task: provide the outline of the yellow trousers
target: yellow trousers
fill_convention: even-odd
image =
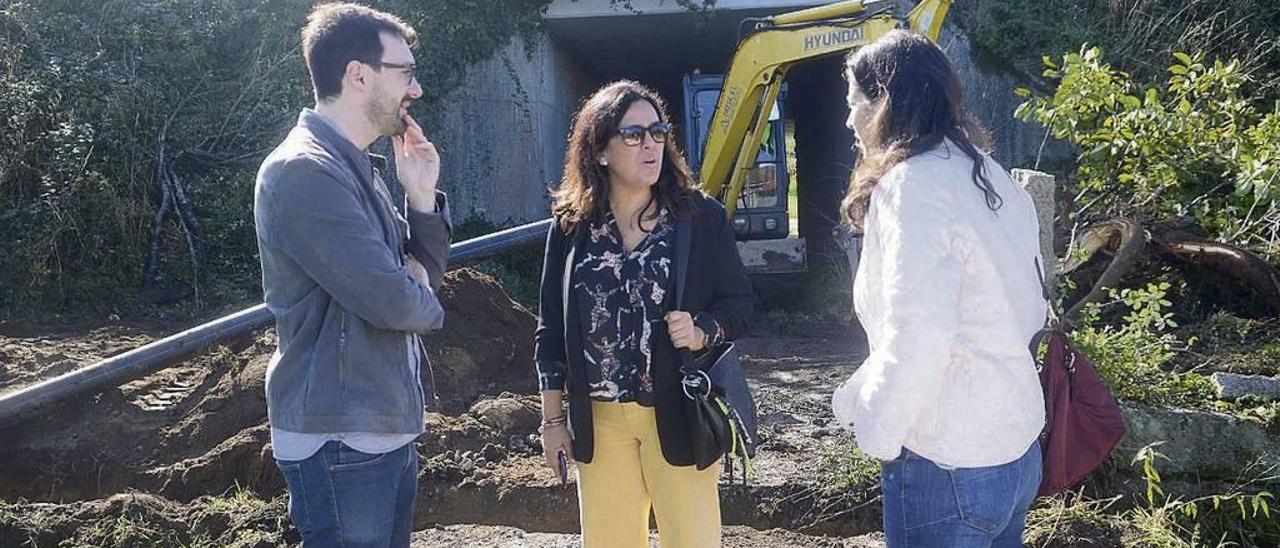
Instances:
[[[591,464],[578,463],[578,489],[583,548],[649,548],[649,522],[651,507],[657,523],[662,548],[715,548],[721,546],[721,524],[718,491],[719,466],[711,466],[699,472],[695,466],[673,466],[664,459],[661,451],[654,409],[634,403],[592,402],[594,453]]]

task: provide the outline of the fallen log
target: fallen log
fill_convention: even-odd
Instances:
[[[1178,230],[1160,230],[1152,228],[1150,241],[1152,251],[1161,258],[1195,266],[1219,275],[1240,287],[1250,290],[1276,314],[1280,317],[1280,269],[1250,251],[1234,245],[1209,240]]]
[[[1144,225],[1132,219],[1116,218],[1095,223],[1086,229],[1075,249],[1059,270],[1059,274],[1069,274],[1086,263],[1099,252],[1111,252],[1112,259],[1087,294],[1069,308],[1066,319],[1075,318],[1089,304],[1103,301],[1109,290],[1117,286],[1135,267],[1148,250],[1162,260],[1193,266],[1213,275],[1214,279],[1226,281],[1235,287],[1251,292],[1275,314],[1280,317],[1280,269],[1253,252],[1235,245],[1209,240],[1195,233],[1194,225],[1182,220],[1171,220]]]
[[[1087,294],[1070,307],[1066,315],[1068,321],[1078,316],[1085,306],[1102,301],[1110,288],[1114,287],[1127,275],[1132,271],[1143,254],[1146,244],[1145,232],[1137,221],[1125,218],[1117,218],[1099,222],[1090,226],[1081,239],[1081,254],[1073,254],[1072,261],[1063,265],[1062,274],[1068,273],[1084,263],[1099,250],[1115,248],[1112,259],[1106,268]]]

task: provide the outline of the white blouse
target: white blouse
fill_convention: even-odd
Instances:
[[[992,466],[1011,462],[1023,455],[1042,430],[1045,415],[1042,390],[1028,346],[1033,335],[1044,325],[1046,306],[1034,261],[1040,257],[1038,218],[1031,197],[995,161],[983,155],[987,177],[1004,202],[993,212],[971,178],[972,160],[953,144],[945,143],[932,151],[911,157],[889,170],[873,191],[854,288],[855,310],[869,338],[870,355],[854,374],[837,388],[831,400],[837,421],[855,432],[858,446],[864,453],[886,461],[896,458],[904,447],[944,467]]]

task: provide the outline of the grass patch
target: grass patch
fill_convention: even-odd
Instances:
[[[152,546],[175,545],[183,543],[176,531],[159,528],[143,516],[132,516],[127,514],[93,523],[77,541],[76,546]]]
[[[205,501],[204,508],[207,512],[230,514],[255,514],[270,511],[277,502],[260,498],[253,492],[244,488],[238,484],[224,495],[210,497]]]
[[[1176,359],[1176,367],[1183,370],[1197,368],[1206,372],[1228,372],[1242,374],[1280,376],[1280,322],[1273,320],[1258,320],[1242,318],[1225,312],[1220,312],[1197,324],[1186,327],[1178,334],[1188,341],[1188,350]]]
[[[821,485],[836,490],[845,490],[863,491],[877,486],[881,475],[880,462],[876,458],[868,456],[855,447],[843,444],[838,447],[823,454],[816,466]]]
[[[773,513],[784,511],[791,516],[792,529],[801,531],[819,524],[854,519],[861,512],[874,505],[880,498],[879,480],[880,476],[879,461],[857,450],[850,435],[840,434],[840,441],[827,447],[817,456],[805,478],[804,487],[777,498],[765,498],[760,507],[762,512]]]
[[[1025,545],[1037,547],[1107,547],[1119,545],[1121,536],[1126,528],[1125,522],[1110,509],[1121,498],[1074,502],[1069,495],[1059,495],[1041,500],[1041,504],[1029,512],[1023,539]]]
[[[1024,545],[1037,547],[1118,546],[1150,548],[1187,548],[1203,546],[1274,546],[1280,543],[1280,520],[1271,514],[1275,499],[1269,489],[1274,488],[1278,479],[1274,471],[1255,465],[1246,466],[1231,483],[1206,490],[1202,484],[1179,484],[1178,491],[1197,490],[1195,494],[1175,492],[1175,488],[1164,483],[1159,468],[1168,458],[1158,451],[1158,443],[1140,449],[1130,462],[1129,470],[1137,472],[1141,485],[1138,489],[1104,499],[1088,500],[1079,494],[1070,492],[1043,499],[1028,515]]]

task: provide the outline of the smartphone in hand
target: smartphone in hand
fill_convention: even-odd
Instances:
[[[558,451],[558,474],[562,485],[567,484],[568,474],[568,466],[566,452],[562,449]]]

